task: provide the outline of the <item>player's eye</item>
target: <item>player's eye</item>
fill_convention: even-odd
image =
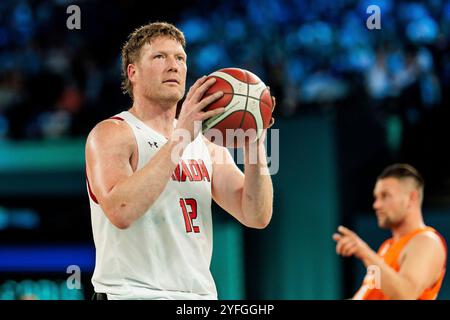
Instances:
[[[162,54],[158,54],[154,56],[154,58],[159,59],[159,58],[163,58],[164,56]]]
[[[178,56],[177,59],[179,61],[180,61],[184,62],[185,60],[186,59],[182,56]]]

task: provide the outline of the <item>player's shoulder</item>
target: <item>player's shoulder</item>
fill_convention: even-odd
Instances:
[[[93,143],[96,145],[101,145],[105,144],[126,142],[133,143],[132,135],[132,131],[128,124],[123,120],[116,117],[112,117],[104,120],[98,123],[90,132],[87,139],[87,144]]]
[[[418,248],[427,248],[432,249],[445,250],[445,246],[444,241],[438,233],[432,230],[426,230],[417,234],[410,240],[408,245],[410,248],[410,250],[415,250]]]

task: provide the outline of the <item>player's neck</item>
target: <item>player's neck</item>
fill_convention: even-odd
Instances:
[[[409,233],[426,226],[423,220],[421,211],[419,209],[419,211],[412,213],[407,216],[402,223],[395,227],[391,229],[394,240],[397,240]]]
[[[172,135],[173,129],[173,122],[175,118],[176,110],[176,104],[172,106],[164,105],[145,99],[140,99],[136,97],[135,101],[134,101],[132,106],[128,111],[138,118],[143,122],[154,130],[158,132],[168,138]]]

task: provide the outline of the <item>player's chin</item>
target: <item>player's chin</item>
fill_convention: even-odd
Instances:
[[[378,224],[379,228],[384,229],[389,229],[390,226],[387,220],[385,219],[378,218]]]
[[[177,103],[183,98],[184,92],[184,91],[177,90],[173,90],[173,92],[166,92],[164,95],[163,100],[165,100],[167,102],[173,103]]]
[[[172,94],[170,95],[172,96],[174,100],[180,101],[183,97],[185,93],[185,90],[183,88],[179,87],[177,88],[173,88],[174,90]]]

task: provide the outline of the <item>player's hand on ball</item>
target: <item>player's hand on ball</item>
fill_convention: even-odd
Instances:
[[[268,127],[271,122],[273,106],[273,100],[270,94],[270,90],[258,76],[248,70],[237,68],[224,68],[211,73],[207,78],[216,78],[217,82],[208,89],[205,95],[208,96],[214,94],[218,91],[222,91],[224,96],[211,104],[207,109],[210,110],[222,107],[227,108],[223,114],[209,118],[203,122],[203,132],[207,138],[216,144],[230,148],[240,148],[251,143],[253,144],[260,139],[264,129]]]
[[[267,128],[264,129],[262,135],[261,133],[261,137],[255,142],[259,143],[263,143],[265,140],[267,133],[267,129],[271,128],[274,125],[275,121],[274,117],[272,116],[272,117]],[[272,104],[272,115],[276,104],[276,100],[275,96],[271,96]],[[268,85],[268,89],[270,93],[270,88]]]
[[[275,96],[271,96],[272,102],[272,116],[273,114],[276,104],[276,100]],[[275,122],[275,120],[273,116],[272,117],[270,122],[267,128],[268,129],[272,127]],[[270,87],[268,86],[269,91],[270,93]]]
[[[219,91],[211,95],[204,97],[204,93],[217,81],[213,78],[208,79],[204,76],[196,81],[189,90],[185,100],[182,105],[177,124],[176,130],[182,129],[189,134],[189,142],[194,140],[202,129],[201,122],[206,119],[224,112],[226,108],[219,108],[207,111],[203,111],[204,108],[223,96],[223,92]]]

